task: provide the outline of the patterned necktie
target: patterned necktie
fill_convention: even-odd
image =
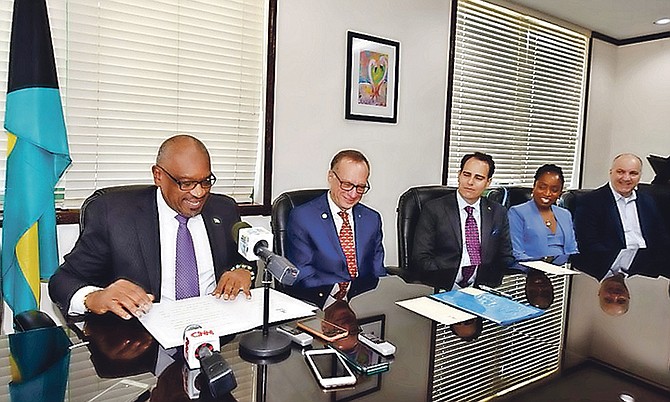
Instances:
[[[199,296],[199,282],[197,265],[194,246],[192,237],[187,225],[188,218],[178,214],[176,217],[179,223],[176,239],[175,281],[175,296],[176,300]]]
[[[347,267],[349,274],[352,279],[356,277],[357,275],[356,252],[354,244],[353,232],[349,221],[349,217],[348,213],[344,211],[341,211],[337,214],[342,218],[343,223],[339,233],[339,238],[342,249],[346,259]],[[338,284],[340,289],[335,297],[338,299],[343,299],[348,287],[349,282],[342,282]]]
[[[470,266],[464,266],[462,269],[462,280],[459,284],[459,286],[463,287],[467,286],[467,283],[473,274],[476,268],[481,262],[481,251],[478,230],[477,223],[473,215],[474,208],[471,206],[466,206],[465,208],[467,215],[465,223],[465,233],[466,247],[470,260]]]

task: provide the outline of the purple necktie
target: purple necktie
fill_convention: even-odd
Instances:
[[[465,208],[467,215],[465,223],[465,232],[466,248],[470,258],[470,266],[466,266],[462,267],[462,280],[459,284],[459,286],[463,287],[467,286],[467,283],[473,274],[476,268],[481,262],[481,250],[478,231],[477,223],[473,215],[474,208],[471,206],[466,206]]]
[[[188,218],[178,214],[176,217],[179,223],[176,240],[175,284],[175,296],[176,300],[199,296],[199,282],[197,265],[194,246],[192,237],[187,225]]]

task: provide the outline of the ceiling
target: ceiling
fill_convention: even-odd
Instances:
[[[670,25],[654,25],[653,21],[663,17],[670,17],[670,0],[507,0],[510,2],[524,6],[561,19],[618,40],[624,40],[652,34],[670,32]]]

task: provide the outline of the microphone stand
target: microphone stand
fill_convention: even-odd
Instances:
[[[283,354],[287,355],[291,348],[291,340],[285,336],[275,331],[270,332],[268,327],[269,323],[269,305],[270,287],[273,277],[271,273],[265,265],[263,278],[262,282],[264,286],[263,323],[261,330],[255,330],[241,336],[239,344],[239,351],[241,356],[244,355],[252,358],[270,358],[280,356]]]

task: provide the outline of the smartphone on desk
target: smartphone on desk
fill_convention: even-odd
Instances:
[[[348,336],[348,330],[337,325],[317,317],[313,317],[308,319],[297,322],[297,327],[304,331],[314,335],[328,342],[331,342]]]
[[[336,350],[355,371],[367,375],[372,375],[384,372],[389,370],[389,366],[393,359],[385,357],[360,342],[353,350],[347,351],[342,350],[331,344],[327,345],[332,349]]]
[[[351,386],[356,383],[356,378],[350,368],[348,367],[343,358],[338,352],[330,348],[324,348],[322,349],[311,349],[303,352],[306,361],[321,387],[326,388],[331,388]]]

